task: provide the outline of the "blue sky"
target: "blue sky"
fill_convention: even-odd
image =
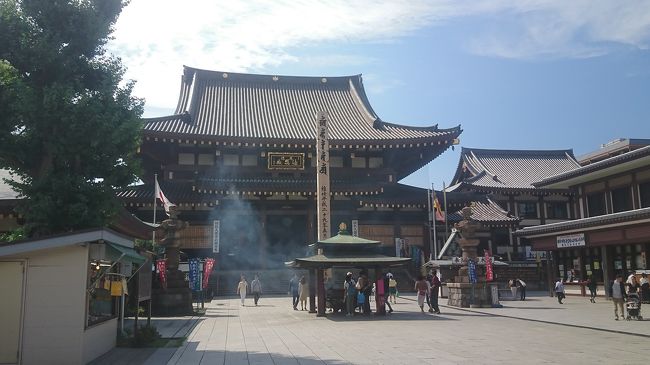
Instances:
[[[147,100],[145,116],[159,116],[169,113],[175,106],[183,64],[222,71],[319,76],[362,74],[371,105],[384,121],[421,126],[436,124],[443,128],[462,124],[461,147],[512,149],[573,149],[577,156],[597,149],[600,145],[618,137],[650,138],[650,1],[541,1],[531,0],[455,1],[437,0],[400,2],[394,1],[260,1],[232,2],[188,0],[180,7],[171,1],[133,0],[118,22],[110,51],[120,56],[129,69],[127,77],[137,80],[136,94]],[[448,151],[424,168],[402,182],[423,187],[433,182],[438,189],[444,181],[449,182],[457,165],[460,148]]]

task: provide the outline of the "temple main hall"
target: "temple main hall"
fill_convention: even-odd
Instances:
[[[128,209],[144,221],[153,221],[154,175],[171,202],[177,205],[181,218],[191,225],[181,233],[182,251],[189,257],[216,257],[219,270],[251,270],[281,268],[284,262],[306,255],[307,244],[317,242],[316,157],[316,116],[319,111],[328,111],[330,119],[331,226],[335,229],[342,222],[346,223],[355,235],[381,242],[386,250],[394,255],[396,238],[408,244],[413,253],[427,258],[429,254],[427,191],[398,183],[405,177],[424,166],[458,142],[462,127],[441,128],[437,125],[414,127],[382,120],[374,111],[365,92],[361,75],[334,77],[313,77],[246,74],[204,70],[185,66],[182,72],[178,102],[174,114],[144,120],[140,153],[144,170],[143,184],[118,194]],[[158,206],[158,223],[165,217],[162,208]]]

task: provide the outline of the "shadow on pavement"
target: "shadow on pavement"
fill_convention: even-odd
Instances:
[[[324,363],[335,365],[349,364],[350,363],[340,358],[327,358],[296,356],[287,354],[240,351],[206,350],[204,351],[198,350],[198,342],[189,342],[179,357],[175,356],[171,360],[172,363],[186,364],[228,364],[232,365],[241,364],[295,364],[306,365],[317,364],[321,365]]]

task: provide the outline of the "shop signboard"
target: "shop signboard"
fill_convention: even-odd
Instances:
[[[556,241],[557,239],[557,248],[578,247],[586,245],[585,237],[585,233],[579,233],[577,234],[565,235],[561,236],[557,236]]]
[[[359,221],[357,220],[352,220],[352,236],[357,237],[359,236]]]

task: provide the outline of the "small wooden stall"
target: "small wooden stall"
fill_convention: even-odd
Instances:
[[[340,268],[357,268],[370,270],[374,268],[377,292],[376,301],[376,314],[385,314],[383,293],[379,294],[383,288],[382,270],[405,265],[409,262],[411,258],[404,258],[388,256],[381,253],[381,242],[353,236],[347,232],[345,224],[341,224],[339,233],[335,236],[310,245],[313,255],[306,257],[298,258],[286,263],[287,268],[306,269],[310,271],[310,287],[317,286],[318,305],[314,311],[315,302],[313,289],[310,301],[310,312],[317,312],[317,316],[325,316],[326,296],[324,281],[324,270]]]

